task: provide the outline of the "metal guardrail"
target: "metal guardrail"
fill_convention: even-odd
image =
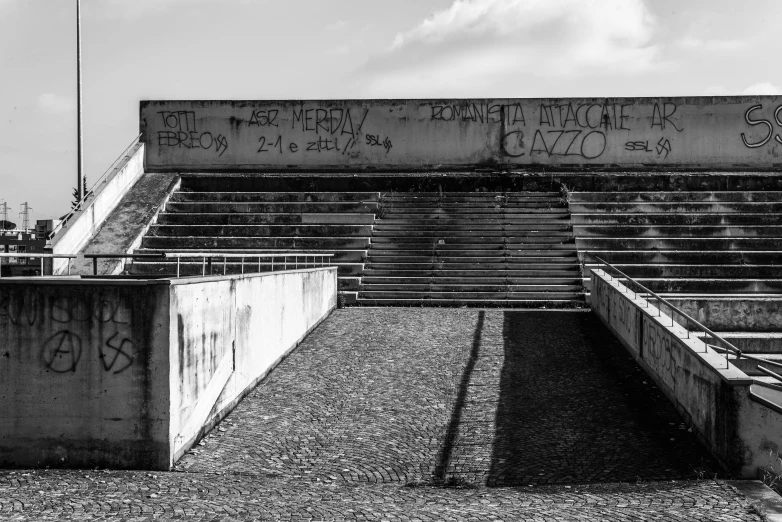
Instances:
[[[251,260],[258,259],[258,271],[261,272],[261,263],[262,259],[271,259],[271,271],[274,271],[274,259],[283,258],[283,270],[287,270],[288,262],[288,258],[293,258],[293,269],[299,269],[299,259],[304,258],[304,269],[308,264],[308,259],[312,257],[312,267],[318,267],[316,259],[320,258],[320,267],[327,266],[331,266],[331,258],[335,255],[332,253],[328,254],[320,253],[273,253],[239,254],[199,252],[186,253],[165,253],[165,257],[170,258],[176,258],[177,262],[177,277],[180,277],[181,269],[181,260],[187,258],[202,259],[202,276],[206,274],[207,266],[211,274],[212,258],[223,259],[223,275],[226,275],[227,264],[227,260],[233,258],[241,260],[241,273],[245,274],[245,259],[248,258]]]
[[[50,240],[72,219],[74,215],[88,208],[92,203],[87,203],[87,199],[92,196],[96,196],[102,191],[95,189],[102,183],[109,180],[106,179],[128,155],[131,150],[139,143],[142,134],[139,134],[118,157],[112,164],[84,195],[80,201],[76,205],[54,228],[47,238]]]
[[[108,254],[85,254],[81,255],[69,254],[0,253],[0,257],[17,258],[41,258],[41,275],[43,275],[44,265],[44,259],[64,258],[68,259],[68,275],[70,275],[71,264],[69,260],[79,258],[92,260],[93,276],[97,276],[98,260],[103,259],[126,259],[153,260],[176,259],[177,272],[175,277],[181,277],[181,260],[189,258],[201,260],[202,268],[202,276],[206,276],[207,266],[211,275],[213,259],[223,259],[223,276],[227,270],[227,260],[234,258],[241,260],[241,273],[245,274],[245,259],[253,260],[258,259],[258,272],[261,272],[261,263],[263,259],[271,259],[271,271],[274,271],[274,260],[282,257],[282,263],[277,265],[287,270],[291,258],[291,268],[298,269],[302,258],[303,269],[310,265],[314,268],[318,267],[331,266],[331,259],[335,254],[316,252],[239,254],[204,252],[180,253],[163,252],[152,254],[112,253]],[[311,257],[313,262],[308,263]]]
[[[692,317],[662,297],[598,256],[587,253],[594,259],[604,266],[609,268],[624,279],[624,283],[630,282],[638,288],[642,289],[641,293],[628,288],[634,293],[636,297],[641,296],[648,301],[650,297],[657,300],[658,315],[662,314],[662,307],[658,304],[664,304],[670,310],[671,326],[673,326],[675,319],[674,313],[684,320],[685,324],[677,323],[684,328],[687,333],[687,338],[690,338],[690,326],[694,326],[708,336],[712,341],[716,340],[721,346],[704,342],[706,346],[725,354],[726,368],[729,361],[729,355],[734,355],[737,359],[742,358],[781,368],[782,363],[771,361],[748,355]],[[758,365],[759,370],[767,375],[779,379],[782,383],[782,376]],[[615,278],[606,272],[609,277]]]
[[[78,257],[77,255],[67,254],[57,254],[35,253],[0,253],[0,258],[19,258],[36,259],[40,258],[41,262],[41,275],[43,275],[44,269],[44,259],[65,258],[69,259],[68,266],[68,275],[70,275],[70,259],[74,259]],[[0,270],[0,277],[2,277],[2,273]]]

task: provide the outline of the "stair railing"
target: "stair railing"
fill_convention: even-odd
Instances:
[[[78,202],[74,204],[74,208],[60,220],[60,221],[48,235],[47,239],[51,240],[61,229],[65,227],[75,214],[87,208],[91,203],[88,204],[87,201],[90,197],[95,196],[103,190],[103,187],[98,185],[109,181],[108,176],[117,170],[119,165],[125,158],[129,157],[130,152],[139,142],[142,134],[139,134],[118,157],[106,171],[101,176],[83,196]]]
[[[202,276],[212,273],[212,261],[222,259],[223,263],[223,275],[227,274],[227,259],[240,259],[240,273],[245,274],[245,259],[253,260],[257,259],[258,272],[261,272],[262,260],[270,260],[271,271],[274,271],[275,259],[282,259],[282,269],[287,271],[290,257],[294,269],[299,269],[299,261],[303,258],[303,268],[309,268],[328,267],[332,266],[332,257],[336,254],[330,253],[312,252],[290,253],[268,253],[242,254],[199,252],[181,252],[175,253],[167,252],[164,257],[176,259],[177,273],[176,277],[181,277],[181,259],[200,259],[202,267]],[[309,258],[313,258],[311,264]]]
[[[674,326],[674,316],[684,320],[684,324],[675,321],[686,330],[688,339],[690,337],[690,326],[694,326],[712,340],[716,340],[721,346],[710,344],[704,341],[705,346],[725,355],[726,369],[729,363],[729,355],[733,355],[737,360],[742,358],[781,368],[782,363],[771,361],[748,355],[692,317],[685,312],[606,261],[598,256],[586,252],[584,256],[590,256],[603,266],[608,268],[621,277],[615,279],[622,282],[634,295],[648,301],[651,297],[657,301],[658,316],[662,315],[662,303],[670,309],[671,326]],[[757,367],[761,372],[782,382],[782,376],[759,365]],[[640,288],[643,292],[637,292],[626,286],[628,282]],[[613,276],[604,270],[607,276],[613,280]]]

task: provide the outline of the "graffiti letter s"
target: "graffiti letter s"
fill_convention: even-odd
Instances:
[[[773,132],[772,124],[766,120],[754,120],[750,119],[750,113],[755,110],[763,108],[761,104],[757,104],[748,109],[745,114],[745,119],[748,124],[752,126],[761,124],[765,124],[768,128],[768,136],[760,142],[752,144],[747,141],[744,133],[741,133],[742,140],[745,146],[751,148],[755,148],[763,146],[771,139]]]

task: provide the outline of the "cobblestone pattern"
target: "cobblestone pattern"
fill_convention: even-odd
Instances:
[[[257,519],[446,520],[758,520],[741,495],[716,480],[687,481],[697,476],[710,477],[716,468],[683,426],[675,411],[592,314],[580,312],[513,311],[453,309],[352,309],[339,310],[323,323],[196,448],[169,473],[46,470],[0,472],[0,520],[253,520]]]
[[[204,445],[179,461],[180,469],[204,472],[217,470],[356,482],[430,482],[439,480],[494,485],[627,481],[695,478],[698,472],[710,476],[717,468],[681,422],[678,414],[619,344],[591,313],[539,311],[480,311],[464,309],[353,309],[336,311],[238,407]]]
[[[604,520],[705,521],[761,521],[742,496],[726,484],[709,480],[671,483],[613,484],[511,488],[452,489],[429,487],[406,487],[395,484],[368,484],[352,486],[345,483],[261,478],[227,474],[56,471],[0,473],[0,515],[4,521],[74,521],[119,520],[138,522],[161,520],[213,521],[222,520],[393,520],[398,521],[467,520],[544,521]]]

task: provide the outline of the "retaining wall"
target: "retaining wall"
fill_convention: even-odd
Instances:
[[[267,372],[336,306],[336,267],[249,275],[145,281],[48,278],[0,281],[0,431],[0,466],[49,466],[166,469],[248,393]]]
[[[757,478],[757,468],[767,464],[769,450],[778,450],[782,444],[782,407],[772,402],[774,396],[757,388],[752,379],[679,325],[672,322],[671,318],[600,270],[592,270],[593,290],[591,308],[611,330],[672,402],[688,424],[728,472],[742,478]]]

